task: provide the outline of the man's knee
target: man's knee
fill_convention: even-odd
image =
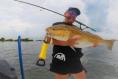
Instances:
[[[67,79],[69,75],[67,74],[63,74],[65,75],[61,74],[55,74],[55,79]]]
[[[84,70],[82,72],[75,74],[73,74],[75,79],[86,79],[86,74]]]

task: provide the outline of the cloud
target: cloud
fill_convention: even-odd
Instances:
[[[118,0],[113,0],[115,1],[110,0],[109,3],[108,13],[107,18],[107,25],[109,29],[110,27],[109,31],[110,30],[114,33],[118,33],[117,29],[118,27],[118,18],[117,13],[118,15]]]
[[[98,0],[82,0],[88,4],[92,4],[91,5],[96,3]]]
[[[22,32],[22,36],[26,37],[27,36],[33,38],[40,38],[44,37],[45,33],[45,28],[46,28],[52,25],[54,22],[63,21],[64,17],[48,11],[25,4],[17,2],[13,0],[1,0],[0,3],[0,36],[6,36],[16,37],[18,32]],[[118,37],[117,24],[118,26],[118,15],[117,17],[118,9],[117,11],[118,6],[118,2],[117,0],[111,1],[113,0],[100,0],[102,1],[96,0],[22,0],[28,2],[45,7],[46,8],[53,10],[62,14],[70,7],[76,7],[80,9],[81,13],[81,15],[77,17],[77,21],[78,20],[90,26],[91,27],[95,28],[99,31],[95,33],[97,34],[104,37],[112,37],[110,38]],[[75,24],[78,26],[79,26],[76,22]]]
[[[22,32],[32,27],[32,24],[21,21],[23,20],[16,19],[18,20],[11,20],[10,22],[10,20],[6,22],[7,21],[1,21],[0,24],[1,28],[0,26],[1,30],[0,28],[1,31],[6,31],[10,30],[10,29],[15,31],[18,32]]]
[[[90,24],[89,25],[94,28],[96,28],[97,31],[101,31],[103,25],[104,26],[105,25],[107,12],[108,5],[108,1],[106,0],[89,0],[91,1],[87,0],[84,0],[87,5],[87,7],[86,12],[88,13],[86,13],[90,21]]]
[[[118,26],[118,15],[117,17],[118,9],[118,1],[117,0],[111,1],[113,0],[109,0],[108,3],[108,8],[106,9],[107,13],[106,16],[106,20],[104,21],[106,21],[104,26],[100,27],[102,28],[102,30],[100,34],[102,35],[103,33],[104,37],[106,34],[106,37],[113,38],[114,38],[118,39],[118,30],[117,32]]]
[[[27,36],[35,38],[39,38],[44,37],[45,33],[45,28],[46,28],[52,25],[52,23],[60,21],[63,21],[64,17],[61,17],[61,16],[51,12],[38,8],[25,4],[17,2],[13,0],[1,0],[0,3],[0,11],[1,9],[0,16],[0,26],[1,24],[0,31],[0,36],[4,35],[7,36],[11,36],[16,37],[16,36],[18,32],[22,32],[23,36]],[[45,7],[52,10],[56,11],[62,14],[69,8],[67,7],[76,7],[80,9],[82,14],[77,18],[78,20],[86,23],[87,24],[89,23],[89,19],[86,14],[86,4],[82,1],[84,0],[39,0],[22,0],[28,2]]]
[[[90,26],[94,28],[96,28],[97,32],[92,32],[96,34],[97,34],[102,37],[104,38],[111,39],[118,39],[118,30],[117,32],[118,25],[117,27],[118,23],[118,19],[117,21],[118,17],[117,15],[118,11],[118,8],[117,10],[118,6],[118,1],[116,0],[84,0],[84,1],[87,5],[87,10],[86,8],[87,12],[87,16],[88,16],[90,22]]]
[[[29,23],[25,22],[21,21],[23,20],[15,19],[17,20],[13,19],[15,20],[3,21],[1,21],[0,24],[0,32],[1,36],[10,37],[16,37],[20,31],[22,33],[25,35],[25,31],[26,31],[32,27],[33,25]]]

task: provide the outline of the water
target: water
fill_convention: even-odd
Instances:
[[[118,52],[117,46],[118,48],[118,42],[115,42],[114,46],[112,51],[107,50],[107,48],[103,46],[95,48],[89,48],[83,49],[83,51],[84,55],[82,59],[81,59],[84,66],[87,70],[87,79],[118,79],[118,55],[117,50]],[[46,66],[44,67],[40,67],[35,65],[35,64],[37,60],[38,54],[40,50],[40,47],[42,42],[22,42],[23,59],[24,67],[25,71],[25,75],[26,79],[53,79],[54,74],[49,71],[49,65],[51,61],[52,46],[49,47],[48,54],[46,61]],[[0,59],[6,59],[10,64],[16,68],[17,74],[19,78],[20,79],[20,73],[19,68],[18,57],[17,42],[0,42]],[[73,77],[68,78],[71,79],[73,79]]]

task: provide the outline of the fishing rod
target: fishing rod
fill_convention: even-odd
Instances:
[[[26,4],[33,6],[38,7],[45,10],[52,12],[65,17],[64,15],[52,10],[45,8],[41,6],[30,3],[23,1],[17,0],[13,0],[15,1]],[[96,31],[96,30],[84,24],[83,23],[76,20],[74,21],[79,24],[80,24],[80,29],[83,30],[85,29],[86,28],[88,28],[92,30],[92,31]],[[85,26],[85,28],[84,29],[82,29],[81,25]]]

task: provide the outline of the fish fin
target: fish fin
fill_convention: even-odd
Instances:
[[[113,45],[115,41],[116,40],[105,40],[105,42],[107,46],[108,49],[111,50],[112,50]]]
[[[75,47],[70,46],[71,49],[76,52],[77,51],[73,48]]]

